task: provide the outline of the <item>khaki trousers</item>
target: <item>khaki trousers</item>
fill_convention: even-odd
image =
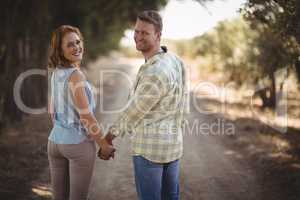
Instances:
[[[56,144],[49,140],[48,141],[48,157],[50,168],[51,181],[53,196],[54,200],[86,200],[88,197],[88,192],[93,172],[94,165],[96,156],[96,149],[94,141],[85,141],[79,144]]]

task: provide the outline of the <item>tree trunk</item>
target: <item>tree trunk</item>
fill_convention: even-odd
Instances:
[[[271,79],[270,95],[270,102],[269,107],[273,109],[275,109],[276,105],[276,81],[274,73],[271,73],[270,77]]]
[[[271,85],[260,90],[255,92],[255,94],[259,96],[262,101],[262,109],[268,108],[275,109],[276,105],[276,80],[274,75],[270,75]]]

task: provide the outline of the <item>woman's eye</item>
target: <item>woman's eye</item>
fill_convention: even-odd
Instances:
[[[68,43],[67,47],[73,47],[81,43],[81,41],[79,40],[75,42],[72,42]]]

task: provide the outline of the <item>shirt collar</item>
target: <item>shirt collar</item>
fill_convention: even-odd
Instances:
[[[160,56],[162,54],[167,52],[167,47],[165,46],[161,46],[159,51],[150,57],[151,58],[145,59],[145,64],[151,63],[156,60],[156,58]]]

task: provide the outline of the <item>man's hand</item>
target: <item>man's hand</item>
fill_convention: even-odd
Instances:
[[[101,159],[105,160],[109,160],[111,157],[114,158],[114,154],[116,150],[112,145],[108,143],[106,139],[103,139],[103,143],[102,141],[100,148],[98,152],[98,157]]]

